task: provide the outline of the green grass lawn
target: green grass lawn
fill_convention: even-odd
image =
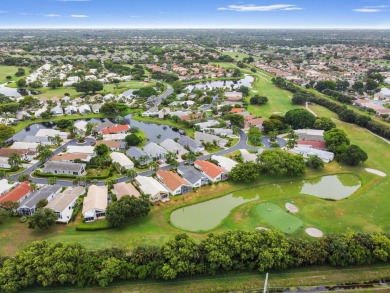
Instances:
[[[258,216],[265,220],[268,224],[285,233],[294,233],[303,226],[303,222],[296,216],[289,213],[283,208],[283,209],[277,205],[270,203],[264,203],[257,205],[255,210]]]
[[[23,77],[16,77],[15,74],[18,70],[19,67],[17,66],[12,66],[0,65],[0,84],[6,83],[8,81],[6,78],[8,75],[12,77],[12,80],[17,80]],[[28,75],[29,69],[26,67],[21,67],[25,69],[26,73],[26,75]]]
[[[267,118],[273,114],[279,112],[283,115],[288,111],[295,108],[297,108],[300,106],[293,105],[291,102],[292,93],[281,89],[277,87],[272,83],[271,78],[264,74],[260,72],[256,73],[251,73],[251,75],[255,77],[255,80],[248,99],[248,103],[251,97],[255,95],[266,96],[269,100],[267,104],[259,106],[251,105],[248,106],[248,113],[254,114],[258,116]]]
[[[245,58],[250,57],[250,55],[246,54],[247,53],[235,52],[221,52],[221,54],[230,56],[231,57],[235,59],[236,60],[241,61]],[[255,60],[261,59],[258,57],[252,56]]]

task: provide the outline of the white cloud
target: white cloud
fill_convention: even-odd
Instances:
[[[70,17],[77,18],[88,18],[89,16],[88,15],[74,14],[72,15],[70,15]]]
[[[354,9],[355,12],[370,13],[380,12],[382,11],[381,9],[367,8],[362,8],[358,9]]]
[[[54,14],[42,14],[46,17],[59,17],[62,15]]]
[[[275,11],[281,11],[279,10],[285,11],[302,10],[303,8],[296,6],[298,5],[288,4],[275,4],[271,5],[262,6],[254,5],[228,5],[228,7],[221,7],[216,10],[226,10],[242,12],[254,12]]]

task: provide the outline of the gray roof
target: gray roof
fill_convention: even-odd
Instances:
[[[199,181],[202,177],[202,173],[192,166],[179,166],[177,169],[178,173],[182,175],[182,177],[192,184],[194,184]]]
[[[178,143],[184,146],[185,147],[187,147],[193,150],[197,148],[202,146],[201,143],[194,140],[186,136],[183,136],[178,139]]]
[[[324,140],[323,136],[319,135],[307,134],[299,134],[299,140],[315,141],[324,142]]]
[[[36,191],[29,196],[23,201],[21,202],[20,207],[26,207],[31,208],[35,207],[38,202],[42,199],[46,199],[53,194],[58,192],[61,190],[62,186],[58,185],[53,185],[51,186],[46,186],[41,189]]]
[[[136,147],[131,147],[126,151],[126,155],[137,160],[142,156],[148,156],[146,157],[150,158],[150,155],[141,149]]]
[[[34,136],[30,135],[25,137],[24,142],[43,143],[47,142],[50,142],[49,137],[45,136]]]
[[[168,151],[162,147],[157,144],[153,142],[150,142],[149,144],[144,147],[144,151],[145,151],[151,155],[153,157],[157,157],[161,158],[164,155],[168,153]]]
[[[109,121],[106,121],[93,127],[93,131],[98,132],[99,132],[106,128],[113,127],[115,124]]]
[[[79,172],[82,167],[86,168],[85,167],[85,164],[80,163],[62,162],[52,161],[50,161],[46,163],[43,169],[44,170],[62,170],[74,172]]]
[[[46,208],[50,208],[56,211],[60,212],[62,211],[69,206],[70,202],[71,203],[82,194],[85,192],[85,188],[80,186],[78,186],[74,188],[69,188],[67,189],[63,192],[57,195],[56,198],[51,201],[46,207]]]

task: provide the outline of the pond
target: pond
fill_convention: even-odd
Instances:
[[[182,130],[181,130],[164,125],[136,121],[131,119],[131,114],[125,117],[128,124],[133,127],[138,127],[142,131],[143,131],[148,139],[156,143],[160,143],[166,139],[170,138],[171,139],[178,138],[184,134]],[[49,122],[47,123],[39,123],[33,124],[29,127],[17,133],[6,141],[23,141],[28,136],[34,136],[41,129],[46,129],[55,128],[55,122]],[[107,119],[80,119],[78,120],[73,120],[76,122],[81,120],[93,123],[102,123]],[[63,118],[66,119],[66,117]]]
[[[242,86],[246,86],[247,87],[252,88],[252,84],[254,80],[254,78],[253,77],[249,75],[245,75],[245,78],[238,80],[222,80],[212,81],[194,84],[189,85],[184,89],[190,91],[194,89],[203,89],[207,88],[209,89],[222,88],[228,88],[232,90],[236,90]]]
[[[6,86],[8,84],[1,84],[0,87],[0,94],[2,94],[9,97],[18,97],[30,95],[37,95],[41,93],[38,91],[32,91],[25,89],[10,88]]]
[[[178,228],[185,230],[194,232],[207,231],[214,229],[228,216],[233,209],[243,204],[260,199],[264,196],[282,196],[290,198],[300,195],[308,195],[328,199],[340,199],[345,198],[353,194],[361,185],[359,177],[351,174],[339,174],[320,177],[315,179],[306,180],[277,184],[270,184],[237,192],[225,196],[200,203],[177,209],[171,213],[170,218],[171,223]]]

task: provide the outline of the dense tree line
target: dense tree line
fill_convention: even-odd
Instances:
[[[288,238],[282,233],[275,231],[245,231],[237,230],[216,235],[212,233],[199,243],[185,234],[178,234],[159,247],[155,246],[140,246],[131,251],[115,248],[88,251],[78,243],[51,243],[44,241],[32,243],[12,258],[2,259],[0,271],[0,287],[5,292],[16,292],[29,287],[37,286],[41,287],[74,285],[80,287],[84,287],[92,285],[106,286],[115,281],[122,280],[153,279],[163,279],[167,280],[182,277],[198,275],[208,275],[236,271],[256,271],[283,270],[291,268],[325,265],[340,267],[381,263],[388,263],[390,259],[390,235],[378,233],[368,234],[336,234],[309,241],[297,238]]]
[[[290,82],[287,82],[285,79],[278,77],[272,79],[275,85],[283,89],[288,90],[294,93],[299,92],[307,94],[307,101],[320,105],[338,114],[340,119],[347,117],[350,123],[354,123],[367,129],[378,135],[388,139],[390,139],[390,126],[372,119],[369,116],[360,114],[353,110],[351,110],[354,116],[354,121],[351,121],[351,115],[340,116],[340,114],[347,109],[345,105],[341,105],[335,102],[325,98],[313,94],[307,93]]]

